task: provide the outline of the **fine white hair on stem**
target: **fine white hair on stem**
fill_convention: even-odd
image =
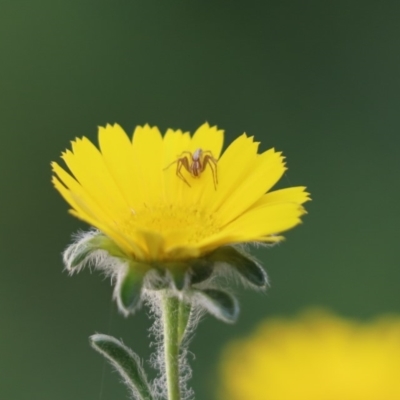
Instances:
[[[150,316],[154,321],[150,331],[153,341],[150,346],[156,348],[150,359],[150,365],[160,373],[153,382],[153,391],[156,395],[158,399],[168,399],[166,370],[164,350],[164,335],[163,318],[161,306],[161,296],[165,295],[158,291],[144,290],[144,297],[150,311]],[[194,390],[188,387],[188,382],[192,375],[192,371],[188,361],[190,353],[188,349],[188,346],[195,328],[200,319],[201,311],[195,307],[191,311],[188,324],[186,328],[184,338],[180,344],[179,361],[180,391],[182,400],[190,400],[194,399]],[[178,295],[178,293],[171,291],[170,295]],[[185,301],[183,298],[179,300]]]
[[[201,272],[197,280],[196,270],[188,260],[182,289],[177,290],[176,278],[167,266],[163,269],[158,263],[133,259],[125,254],[108,238],[98,230],[94,229],[86,232],[79,232],[74,236],[74,240],[63,253],[65,267],[71,275],[85,267],[98,270],[111,279],[114,289],[114,298],[117,302],[119,310],[126,316],[133,313],[144,303],[148,305],[153,324],[149,332],[154,341],[150,344],[154,351],[150,358],[150,365],[158,371],[158,375],[153,381],[151,391],[155,400],[168,400],[166,355],[164,342],[175,343],[174,356],[176,360],[177,342],[174,338],[170,341],[170,328],[164,338],[166,326],[172,321],[176,322],[179,342],[179,388],[181,400],[194,400],[194,393],[187,383],[193,375],[188,359],[192,354],[188,349],[194,330],[204,314],[208,313],[225,322],[232,323],[236,321],[239,311],[239,306],[230,284],[232,280],[254,290],[265,292],[265,288],[269,285],[267,276],[258,260],[246,251],[250,244],[227,246],[204,256],[205,269],[204,280]],[[179,299],[179,307],[166,308],[168,296]],[[170,313],[168,318],[164,320],[166,312]],[[182,332],[186,320],[188,321],[184,332]],[[254,245],[265,245],[259,243]]]

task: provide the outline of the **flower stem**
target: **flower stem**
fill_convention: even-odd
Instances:
[[[178,321],[179,319],[178,328],[178,340],[179,344],[181,344],[184,338],[186,329],[187,327],[190,316],[191,309],[191,305],[186,303],[180,300],[179,305],[179,312]]]
[[[163,316],[164,338],[164,345],[165,365],[167,382],[168,400],[180,400],[181,398],[180,392],[179,359],[179,335],[178,331],[179,321],[179,310],[180,302],[178,298],[170,296],[166,292],[163,296]]]

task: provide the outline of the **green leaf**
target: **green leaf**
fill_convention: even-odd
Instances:
[[[193,290],[193,291],[198,299],[200,304],[210,313],[219,319],[223,321],[228,323],[232,323],[236,321],[239,313],[239,307],[238,302],[236,298],[230,294],[224,291],[217,289],[209,289],[197,290]]]
[[[213,261],[228,264],[238,272],[246,281],[255,286],[262,288],[268,287],[268,278],[264,269],[249,255],[230,246],[221,248],[208,255],[208,258]]]
[[[106,358],[119,373],[128,387],[133,393],[137,399],[144,400],[156,400],[153,395],[145,373],[141,364],[140,359],[134,352],[114,337],[101,334],[95,334],[90,337],[89,340],[92,347]]]

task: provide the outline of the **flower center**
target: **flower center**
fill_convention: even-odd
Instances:
[[[185,237],[185,242],[189,244],[194,244],[220,231],[220,227],[214,215],[196,207],[195,205],[187,207],[180,206],[173,204],[164,204],[144,205],[144,207],[133,212],[131,218],[128,223],[130,229],[136,229],[156,232],[164,237]]]

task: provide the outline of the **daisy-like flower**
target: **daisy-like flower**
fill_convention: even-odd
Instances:
[[[272,149],[258,154],[258,143],[245,134],[240,135],[221,155],[224,137],[223,131],[204,123],[192,136],[187,132],[168,130],[163,137],[157,127],[137,127],[131,139],[118,124],[99,128],[99,149],[85,137],[73,141],[71,150],[65,151],[61,156],[68,170],[53,162],[53,184],[71,207],[70,213],[97,229],[81,236],[65,253],[65,263],[70,270],[79,268],[88,262],[117,274],[120,287],[129,275],[128,286],[136,282],[142,284],[147,272],[158,270],[158,279],[170,274],[177,290],[208,279],[217,264],[228,263],[255,286],[266,286],[266,275],[252,258],[234,246],[243,243],[275,243],[281,241],[283,232],[299,224],[305,211],[302,204],[310,198],[304,187],[293,187],[269,192],[286,170],[283,154]]]
[[[342,319],[325,312],[310,312],[295,320],[273,319],[265,322],[248,338],[231,343],[225,350],[221,366],[223,386],[219,398],[233,400],[253,399],[258,400],[391,400],[400,399],[400,317],[383,318],[369,323],[363,323]]]
[[[163,137],[157,128],[149,126],[137,127],[131,139],[118,124],[99,129],[99,149],[85,137],[72,141],[72,149],[61,154],[67,170],[56,163],[52,164],[54,185],[71,207],[70,213],[94,227],[89,232],[81,233],[64,253],[64,262],[69,272],[79,271],[85,264],[107,272],[116,283],[114,292],[120,311],[126,315],[134,312],[143,299],[147,300],[155,321],[152,330],[156,344],[156,353],[152,356],[153,364],[160,374],[152,383],[148,380],[139,357],[120,341],[107,335],[93,335],[90,339],[93,348],[109,360],[120,374],[135,399],[150,400],[161,398],[180,400],[192,398],[193,392],[185,385],[191,374],[187,358],[187,337],[196,325],[200,311],[205,310],[227,323],[235,321],[238,315],[238,303],[231,293],[222,288],[218,273],[234,272],[252,287],[265,288],[268,282],[265,270],[239,245],[249,243],[276,243],[283,239],[281,233],[299,224],[304,211],[302,204],[309,199],[304,187],[295,187],[269,192],[286,170],[282,154],[272,149],[259,154],[257,142],[245,134],[236,139],[221,156],[223,144],[223,131],[204,123],[193,135],[179,131],[168,130]]]

